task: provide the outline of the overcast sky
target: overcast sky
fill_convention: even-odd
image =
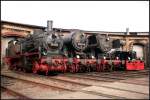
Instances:
[[[58,28],[59,28],[72,29],[70,28],[79,29],[93,31],[111,31],[115,32],[119,31],[122,32],[126,31],[126,27],[129,27],[129,31],[144,31],[149,32],[149,1],[1,1],[1,20],[3,20],[22,23],[42,26],[46,26],[47,22],[47,20],[53,20],[53,27]]]

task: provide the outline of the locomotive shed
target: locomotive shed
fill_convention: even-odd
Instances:
[[[124,32],[119,32],[101,31],[92,31],[82,30],[85,34],[89,35],[97,33],[99,34],[108,35],[110,38],[115,39],[120,39],[126,41],[126,44],[121,48],[123,51],[127,51],[133,49],[138,52],[139,53],[137,53],[139,57],[143,57],[146,67],[150,67],[149,57],[149,32],[131,32],[128,30],[127,30]],[[47,28],[44,26],[31,25],[29,24],[19,23],[7,21],[1,21],[1,26],[2,24],[1,31],[2,29],[1,34],[1,64],[3,64],[3,57],[7,56],[5,51],[8,45],[8,41],[9,41],[15,38],[23,38],[27,36],[29,34],[33,34],[34,29],[46,30],[45,29]],[[64,36],[69,35],[71,31],[76,30],[74,29],[68,29],[54,28],[52,29]]]
[[[128,28],[125,32],[114,32],[92,31],[87,31],[75,29],[66,29],[52,28],[52,21],[48,21],[47,27],[24,24],[6,21],[2,21],[2,37],[1,49],[2,53],[1,60],[2,60],[1,65],[2,65],[1,70],[2,74],[1,75],[1,84],[2,94],[1,92],[2,99],[149,99],[149,38],[148,36],[149,32],[129,32]],[[104,66],[101,65],[100,60],[102,63],[104,57],[96,60],[95,58],[98,58],[98,54],[102,52],[111,51],[110,49],[113,49],[123,51],[123,52],[136,51],[138,59],[127,59],[124,61],[118,60],[116,55],[117,60],[122,62],[117,65],[124,64],[124,68],[127,68],[126,64],[131,62],[132,64],[130,68],[132,67],[134,71],[128,71],[128,68],[123,71],[116,71],[111,68],[113,67]],[[62,51],[64,55],[68,58],[59,57],[55,57],[56,55],[62,47],[64,47]],[[38,45],[42,43],[46,43],[49,48],[48,50],[50,55],[45,56],[45,45]],[[83,51],[90,58],[80,59],[79,55],[83,55]],[[108,64],[105,65],[113,64],[117,69],[118,66],[114,65],[113,61],[117,61],[113,59],[110,59]],[[60,71],[60,69],[62,73],[58,73],[55,75],[50,75],[51,71]],[[36,52],[27,53],[34,47],[34,49],[39,51],[38,56]],[[36,73],[41,70],[40,67],[45,69],[45,74]],[[31,68],[33,73],[27,73],[25,68]],[[87,40],[93,40],[93,36],[97,42],[91,42],[88,44]],[[119,44],[115,44],[112,40],[119,40]],[[95,47],[95,53],[93,53],[93,47]],[[49,57],[53,57],[53,61],[50,60]],[[22,43],[25,43],[25,46],[21,46]],[[16,55],[20,54],[21,59]],[[32,60],[34,59],[35,63],[31,63]],[[67,56],[64,54],[71,54],[71,55]],[[31,57],[36,54],[35,58]],[[26,42],[30,39],[30,43]],[[21,49],[17,49],[19,45]],[[81,51],[79,52],[71,52],[73,51]],[[18,38],[18,41],[13,40]],[[26,57],[31,59],[26,60]],[[2,59],[6,57],[9,59]],[[55,63],[56,59],[57,61],[56,66]],[[114,44],[117,47],[113,47]],[[69,58],[75,58],[75,60]],[[134,61],[137,61],[135,65]],[[40,37],[41,39],[36,39]],[[3,60],[6,62],[4,64]],[[8,69],[7,62],[9,66]],[[105,67],[105,70],[102,69]],[[100,49],[100,51],[97,50]],[[80,61],[80,63],[77,62]]]
[[[29,99],[149,99],[149,71],[148,69],[140,71],[123,71],[103,72],[77,73],[76,74],[70,73],[66,73],[64,74],[60,73],[57,75],[50,75],[46,76],[42,74],[25,73],[23,72],[12,70],[8,70],[6,66],[5,68],[2,69],[1,78],[2,82],[1,83],[1,90],[2,88],[1,95],[2,99],[18,99],[22,98]]]

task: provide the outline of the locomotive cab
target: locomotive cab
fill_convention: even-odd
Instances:
[[[132,51],[127,52],[123,51],[116,51],[115,54],[116,55],[112,57],[117,57],[122,61],[122,64],[126,70],[143,70],[144,68],[144,61],[137,59],[136,54],[136,52]],[[116,58],[112,58],[114,59]]]
[[[60,39],[59,37],[54,34],[50,34],[47,38],[46,43],[47,41],[48,48],[54,50],[59,49],[60,42],[59,38]]]

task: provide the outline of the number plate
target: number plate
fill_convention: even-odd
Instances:
[[[51,42],[51,46],[58,46],[58,44],[54,43],[56,44],[52,43]]]
[[[79,46],[84,46],[86,44],[82,43],[78,43]]]

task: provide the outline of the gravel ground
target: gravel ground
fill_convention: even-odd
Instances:
[[[18,92],[30,98],[37,99],[120,99],[118,98],[125,99],[149,99],[149,75],[147,75],[137,78],[132,78],[124,80],[121,80],[111,81],[115,79],[106,79],[100,76],[100,73],[99,75],[99,79],[104,79],[102,80],[97,80],[97,82],[95,77],[92,81],[92,79],[85,78],[85,79],[81,77],[80,78],[76,76],[81,76],[85,77],[85,75],[79,74],[81,75],[73,74],[70,76],[66,74],[62,75],[52,76],[44,76],[28,74],[21,74],[17,73],[14,71],[7,70],[5,66],[2,70],[2,74],[5,75],[12,76],[16,78],[22,79],[39,83],[44,84],[48,85],[47,86],[43,86],[35,84],[31,84],[27,82],[15,80],[16,79],[4,78],[2,76],[1,86],[7,87],[8,88],[16,92]],[[17,99],[20,97],[16,95],[14,95],[4,90],[2,91],[1,92],[1,98],[4,99]],[[59,87],[59,89],[52,87],[51,86]],[[108,82],[104,82],[103,80],[109,80]],[[142,84],[136,84],[136,82],[140,82]],[[78,83],[82,83],[83,84],[78,84]],[[70,77],[73,76],[75,77]]]

